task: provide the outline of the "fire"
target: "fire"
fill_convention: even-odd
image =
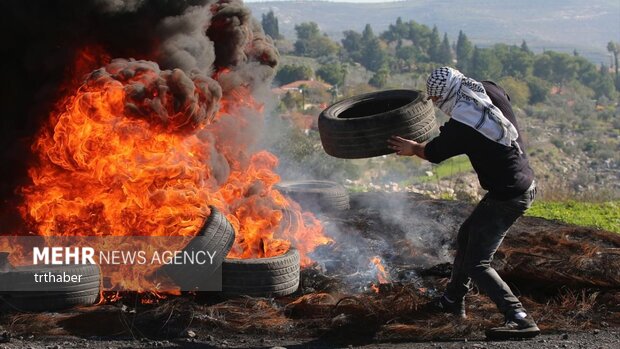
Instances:
[[[373,292],[378,294],[380,291],[379,285],[389,283],[389,277],[383,264],[382,259],[378,256],[373,256],[370,261],[370,265],[374,268],[378,283],[371,283],[370,288]]]
[[[380,291],[379,287],[375,284],[373,282],[370,286],[370,287],[373,292],[378,294]]]
[[[103,68],[93,71],[78,88],[58,103],[58,110],[51,114],[49,126],[42,130],[32,147],[39,161],[28,170],[32,183],[22,189],[25,201],[19,209],[32,231],[43,236],[194,236],[210,213],[208,205],[213,205],[223,212],[236,230],[236,240],[229,258],[258,258],[284,254],[293,243],[302,254],[302,264],[308,265],[311,261],[307,254],[317,246],[329,242],[319,221],[272,188],[280,179],[274,171],[278,161],[274,155],[266,151],[253,151],[254,128],[262,121],[263,106],[254,100],[249,87],[241,85],[223,93],[217,81],[209,77],[187,74],[179,70],[160,70],[156,63],[146,61],[114,60]],[[122,272],[143,275],[143,270],[135,268]],[[227,71],[220,71],[212,77],[219,79],[226,76]],[[139,289],[148,289],[150,285],[140,284]]]
[[[382,284],[389,283],[389,277],[384,266],[380,257],[378,256],[374,256],[376,257],[371,258],[371,263],[375,266],[376,270],[376,274],[379,284]]]
[[[67,72],[66,76],[67,76],[71,79],[69,87],[76,87],[82,84],[81,78],[92,71],[94,67],[100,67],[110,62],[111,58],[104,48],[99,45],[90,45],[76,51],[72,70]]]

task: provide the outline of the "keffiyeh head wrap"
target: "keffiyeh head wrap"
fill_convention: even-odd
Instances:
[[[440,97],[436,103],[437,107],[452,118],[473,128],[486,137],[505,146],[515,146],[522,153],[517,142],[518,132],[514,126],[492,102],[481,83],[465,76],[457,70],[449,67],[443,67],[433,70],[427,81],[427,95]]]

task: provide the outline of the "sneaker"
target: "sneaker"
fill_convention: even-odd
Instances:
[[[436,298],[432,300],[429,304],[431,311],[442,312],[452,314],[457,316],[463,319],[467,319],[465,307],[465,302],[464,297],[459,301],[450,302],[444,295]]]
[[[488,329],[485,333],[487,338],[491,340],[504,340],[511,339],[532,338],[538,335],[540,331],[535,322],[531,317],[527,316],[525,318],[519,319],[514,317],[505,322],[504,326]]]

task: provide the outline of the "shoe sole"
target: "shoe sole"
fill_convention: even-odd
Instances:
[[[520,339],[524,339],[533,338],[540,334],[540,330],[537,328],[530,328],[532,329],[510,330],[487,330],[485,333],[487,339],[494,340],[501,340]]]

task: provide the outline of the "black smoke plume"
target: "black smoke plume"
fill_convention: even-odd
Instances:
[[[0,23],[2,54],[1,62],[2,88],[0,95],[0,218],[13,217],[15,212],[11,212],[19,198],[18,189],[28,182],[27,169],[33,158],[30,148],[38,132],[45,124],[60,98],[72,92],[76,85],[69,83],[70,79],[77,79],[77,83],[98,77],[109,80],[129,78],[114,69],[124,65],[134,72],[141,65],[151,71],[161,71],[168,87],[173,86],[183,106],[196,109],[191,120],[168,120],[172,125],[197,122],[212,115],[221,94],[242,83],[256,89],[268,85],[279,57],[270,38],[265,36],[260,25],[240,0],[46,0],[2,0],[0,4],[3,19]],[[132,99],[128,105],[138,116],[142,108],[158,108],[142,94],[162,86],[155,80],[152,86],[133,86]],[[75,65],[76,58],[84,49],[96,47],[94,61],[103,63],[78,76]],[[188,92],[189,80],[202,86],[202,91],[197,95]],[[173,106],[166,105],[160,114],[165,119]],[[97,56],[96,52],[105,52],[109,59]],[[225,69],[226,73],[219,82],[218,74]],[[117,59],[109,66],[110,59]]]

